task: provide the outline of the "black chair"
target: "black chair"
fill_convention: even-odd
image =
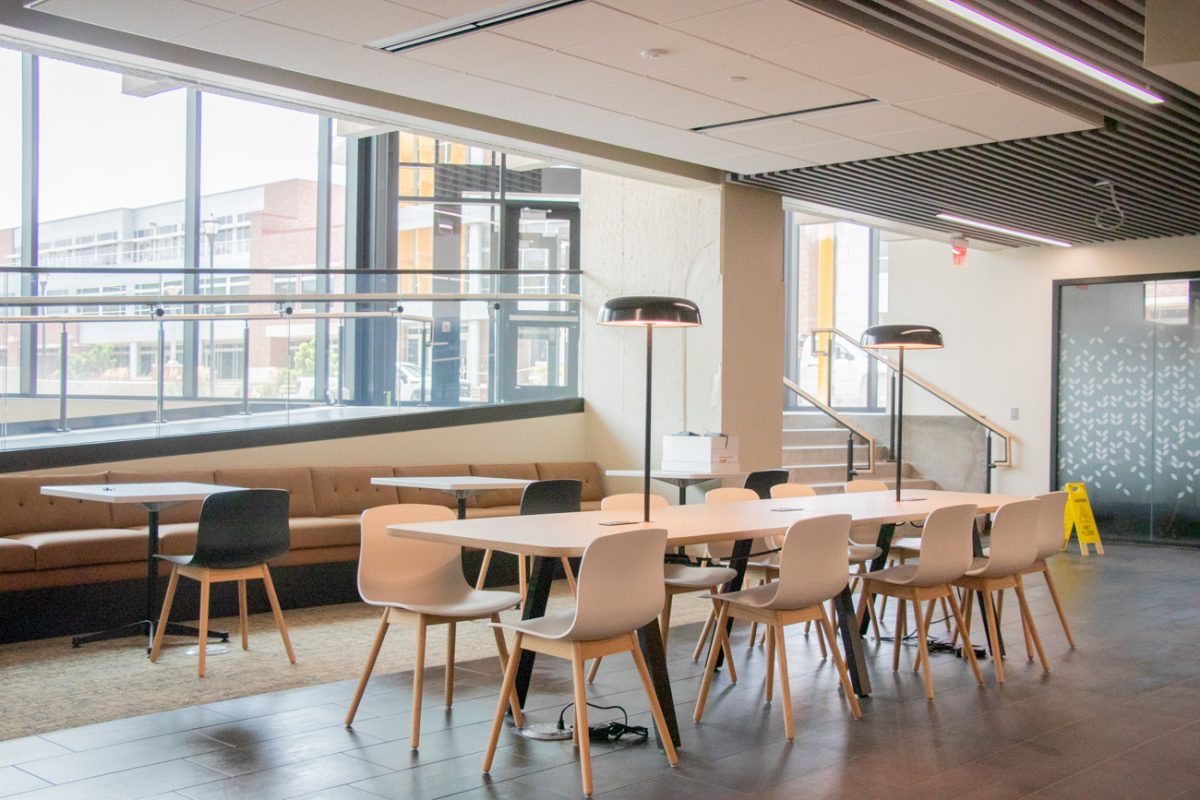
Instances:
[[[581,510],[582,481],[570,479],[557,479],[533,482],[527,485],[523,492],[520,507],[520,515],[534,515],[556,513],[577,512]],[[564,556],[561,561],[565,577],[573,595],[576,589],[575,573],[569,558]],[[519,560],[519,570],[520,590],[523,603],[527,590],[527,567],[523,555]]]
[[[261,578],[288,656],[293,664],[296,660],[266,562],[287,553],[290,549],[289,494],[283,489],[249,489],[222,492],[208,496],[202,507],[198,527],[195,553],[189,556],[155,555],[173,565],[150,656],[152,663],[158,658],[180,574],[200,582],[199,654],[199,676],[205,676],[210,584],[237,580],[242,648],[248,650],[248,615],[246,597],[246,580]]]
[[[754,490],[762,499],[769,499],[771,488],[776,485],[788,482],[790,473],[784,469],[772,469],[752,472],[748,474],[743,487]]]

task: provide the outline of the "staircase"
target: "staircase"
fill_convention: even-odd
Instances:
[[[846,479],[847,430],[833,423],[832,419],[821,412],[784,412],[782,465],[789,470],[791,482],[809,484],[820,494],[840,491]],[[875,472],[870,472],[860,469],[856,478],[882,480],[891,488],[895,482],[895,464],[891,460],[886,443],[877,443]],[[907,461],[903,466],[904,488],[938,489],[936,482],[922,477]],[[868,461],[867,446],[855,437],[854,464],[865,465]]]

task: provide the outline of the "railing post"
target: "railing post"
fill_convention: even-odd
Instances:
[[[854,480],[856,473],[854,466],[854,435],[853,431],[848,430],[847,443],[847,461],[846,478],[847,482]]]
[[[985,429],[985,493],[991,493],[992,487],[992,471],[995,467],[992,458],[992,436],[990,430]]]
[[[158,324],[157,349],[157,359],[158,363],[157,378],[156,424],[165,423],[164,414],[165,361],[165,331],[160,307],[156,313],[160,318]]]
[[[889,387],[890,391],[889,412],[889,456],[895,461],[896,443],[896,407],[897,377],[895,371],[889,371]]]
[[[67,424],[68,402],[68,336],[66,323],[62,323],[60,333],[60,383],[59,416],[58,432],[66,432],[70,430]]]
[[[250,336],[250,327],[248,319],[244,321],[243,340],[243,364],[242,387],[242,415],[250,415],[249,404],[250,391],[249,380]],[[339,360],[339,373],[340,371],[340,358]]]

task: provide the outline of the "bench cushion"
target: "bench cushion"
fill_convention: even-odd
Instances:
[[[141,483],[165,481],[174,482],[215,483],[214,470],[169,471],[155,472],[110,470],[107,474],[108,483]],[[147,510],[138,504],[114,504],[112,509],[113,527],[144,527],[147,523]],[[165,523],[194,522],[198,520],[202,501],[193,501],[161,510],[159,515],[160,525]]]
[[[532,463],[519,463],[515,464],[495,464],[471,465],[471,475],[499,478],[514,478],[535,481],[539,479],[536,466]],[[490,508],[498,506],[520,506],[523,489],[513,489],[511,490],[497,490],[482,492],[475,496],[479,508]]]
[[[182,522],[178,523],[160,524],[159,533],[159,553],[166,555],[189,555],[195,552],[198,522]],[[142,530],[147,530],[143,525]]]
[[[31,545],[12,539],[0,538],[0,572],[17,572],[35,569],[35,550]]]
[[[581,481],[582,485],[581,500],[585,502],[590,501],[598,501],[602,499],[604,490],[599,466],[594,462],[537,462],[536,469],[539,480],[573,479]]]
[[[216,482],[225,485],[249,488],[279,488],[289,491],[289,516],[294,517],[310,517],[317,516],[311,469],[306,467],[294,468],[218,469],[215,473]]]
[[[106,472],[72,475],[44,475],[40,476],[14,475],[0,477],[0,536],[22,533],[39,533],[47,531],[64,531],[82,529],[113,528],[111,503],[70,499],[40,494],[42,485],[106,484]]]
[[[22,534],[10,537],[35,549],[35,566],[37,570],[87,566],[101,564],[140,561],[144,562],[147,555],[147,535],[144,531],[108,528],[104,529],[76,530]]]
[[[389,466],[375,467],[312,467],[312,479],[317,508],[316,516],[357,515],[369,508],[401,502],[396,487],[372,485],[372,477],[393,477],[393,468]]]
[[[358,519],[310,517],[290,519],[291,541],[291,550],[298,550],[346,545],[358,545],[360,541],[360,524]]]
[[[436,490],[399,487],[399,498],[401,503],[418,503],[444,506],[453,509],[457,509],[457,500],[453,493]],[[472,474],[468,464],[449,464],[430,466],[403,466],[394,468],[394,476],[401,477],[456,476],[467,476]],[[476,497],[467,497],[467,508],[476,507]]]

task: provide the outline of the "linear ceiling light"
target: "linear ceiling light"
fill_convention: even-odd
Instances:
[[[583,0],[547,0],[522,5],[503,12],[491,14],[477,19],[455,19],[448,26],[415,36],[410,35],[378,45],[379,49],[392,53],[396,53],[471,33],[498,25],[526,18],[585,1]]]
[[[1164,98],[1137,86],[1126,80],[1106,72],[1071,55],[953,0],[924,0],[928,3],[1007,40],[1039,54],[1063,66],[1109,87],[1146,103],[1157,104],[1165,102]]]
[[[978,228],[1043,244],[1059,247],[1069,248],[1073,245],[1067,242],[1037,235],[985,222],[974,220],[951,214],[943,213],[937,213],[936,218],[946,221]]]
[[[725,122],[701,125],[688,129],[694,132],[703,133],[710,131],[726,129],[732,127],[792,118],[853,107],[880,104],[879,100],[871,98],[851,101],[830,105],[802,109],[741,119]]]

